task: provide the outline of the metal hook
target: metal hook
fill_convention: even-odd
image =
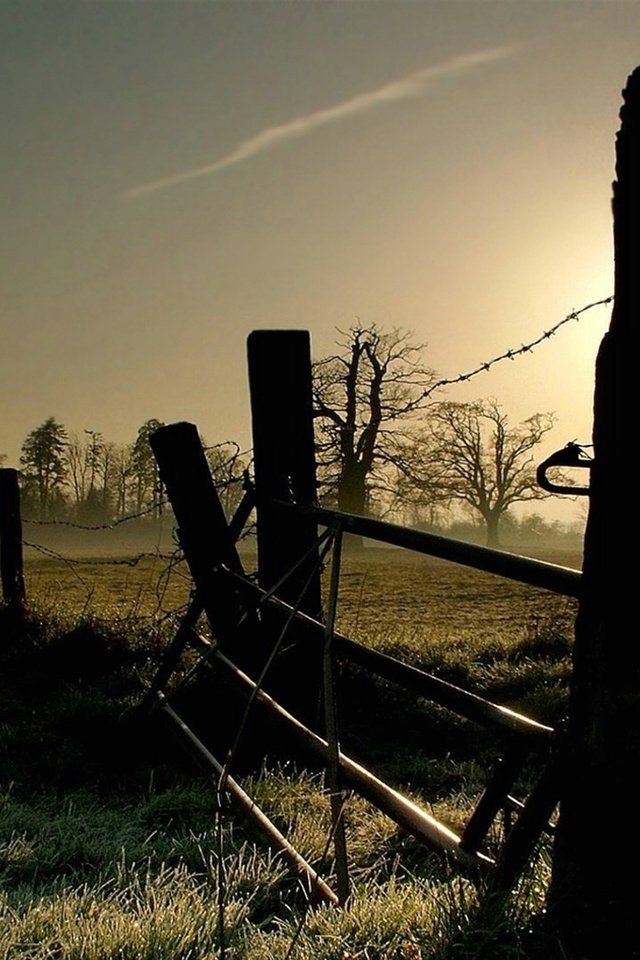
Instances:
[[[584,453],[585,445],[580,445],[574,441],[566,444],[566,446],[554,452],[537,467],[536,478],[538,485],[548,492],[556,494],[569,494],[575,496],[588,496],[590,491],[588,487],[572,486],[556,484],[547,479],[546,473],[551,467],[564,466],[590,469],[594,463],[593,459]]]

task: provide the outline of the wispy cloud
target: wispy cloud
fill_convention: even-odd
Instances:
[[[290,120],[283,124],[266,128],[241,143],[232,152],[209,164],[194,168],[126,190],[121,196],[130,199],[174,186],[191,179],[212,175],[274,148],[292,139],[301,137],[318,128],[373,109],[381,105],[418,96],[438,81],[460,75],[511,56],[515,53],[517,46],[512,44],[477,51],[449,58],[433,65],[410,73],[383,86],[348,99],[328,107]]]

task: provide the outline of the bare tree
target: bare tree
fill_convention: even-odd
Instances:
[[[74,497],[76,518],[83,522],[103,522],[109,519],[111,514],[111,466],[114,444],[104,440],[102,433],[95,430],[84,429],[83,435],[72,434],[68,443],[66,457],[70,484]]]
[[[411,470],[411,463],[407,459],[408,437],[417,415],[426,403],[425,392],[435,381],[434,372],[422,364],[423,345],[416,343],[409,332],[396,328],[388,332],[382,331],[375,325],[364,327],[358,324],[345,332],[339,331],[338,352],[314,363],[314,414],[317,424],[316,435],[320,490],[330,494],[340,510],[360,514],[368,513],[374,500],[390,490],[390,467],[402,472]]]
[[[96,473],[96,479],[99,483],[99,493],[101,508],[104,514],[112,513],[115,500],[115,492],[114,488],[116,476],[116,467],[118,452],[118,445],[111,441],[103,441],[101,447]]]
[[[132,461],[132,445],[109,444],[109,463],[108,482],[116,518],[120,519],[125,516],[127,511],[129,490],[133,474]]]
[[[509,427],[507,414],[502,411],[496,400],[490,399],[466,403],[442,402],[430,409],[423,441],[423,478],[417,483],[426,494],[426,502],[462,502],[486,522],[488,546],[499,545],[499,521],[513,503],[543,499],[547,494],[536,484],[534,459],[531,453],[553,426],[555,417],[548,413],[536,413],[516,427]]]
[[[247,466],[247,462],[243,457],[239,445],[234,441],[225,441],[208,447],[203,442],[206,458],[227,519],[231,518],[243,495],[242,481],[243,473]]]
[[[76,507],[80,506],[86,500],[87,490],[88,462],[88,446],[86,437],[73,433],[69,439],[66,450],[66,457],[69,479]]]

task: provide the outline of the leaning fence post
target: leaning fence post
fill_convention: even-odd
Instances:
[[[157,462],[161,479],[166,488],[178,526],[180,542],[202,604],[216,638],[225,647],[235,639],[237,623],[241,613],[237,597],[221,567],[223,566],[236,573],[242,573],[242,566],[211,475],[196,426],[190,423],[181,422],[159,428],[150,436],[149,441]]]
[[[22,532],[20,505],[20,495],[17,470],[10,468],[0,468],[0,570],[4,602],[16,609],[24,609],[26,601],[23,567]]]
[[[295,605],[305,590],[299,609],[314,617],[321,613],[321,590],[317,547],[317,524],[314,519],[280,509],[273,501],[282,500],[309,506],[316,501],[316,485],[312,398],[312,382],[309,332],[304,330],[256,330],[248,337],[248,356],[253,435],[255,485],[257,501],[258,574],[260,587],[269,590],[298,564],[276,592],[280,598]]]

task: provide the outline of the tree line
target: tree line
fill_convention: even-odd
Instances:
[[[22,445],[20,464],[22,507],[25,518],[43,521],[64,520],[89,525],[107,524],[135,514],[146,514],[156,519],[162,514],[164,501],[156,462],[149,444],[149,436],[164,423],[152,417],[141,425],[134,440],[128,444],[120,444],[107,440],[100,431],[85,428],[82,433],[71,433],[53,417],[49,417],[30,432]],[[205,448],[209,465],[228,513],[232,512],[242,493],[240,481],[246,464],[236,443],[230,441]]]
[[[349,513],[391,516],[406,523],[441,523],[455,505],[484,525],[489,546],[499,544],[499,525],[515,503],[544,499],[546,495],[536,483],[534,451],[555,423],[551,413],[535,413],[516,426],[494,398],[464,403],[433,399],[440,383],[434,371],[423,363],[425,346],[416,342],[408,331],[357,324],[338,334],[335,352],[313,363],[313,389],[319,496],[323,503]],[[27,435],[20,458],[25,516],[39,520],[68,519],[87,524],[109,523],[131,514],[147,512],[158,518],[163,502],[155,460],[149,445],[149,434],[164,424],[155,418],[145,421],[130,444],[115,444],[93,429],[71,434],[51,416]],[[220,486],[225,507],[230,513],[242,494],[238,481],[247,465],[236,442],[228,441],[205,449],[214,479]]]

